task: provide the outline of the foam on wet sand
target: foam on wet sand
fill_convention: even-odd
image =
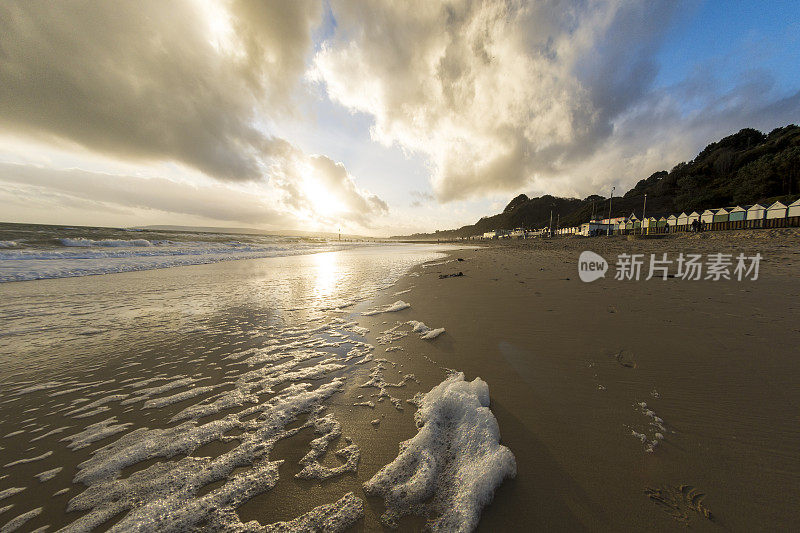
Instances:
[[[414,416],[420,431],[412,439],[401,443],[399,456],[363,485],[367,495],[382,496],[388,509],[382,518],[387,526],[396,525],[399,518],[408,514],[427,515],[431,529],[441,531],[471,531],[476,527],[483,507],[491,501],[495,490],[503,480],[516,474],[516,464],[512,451],[500,444],[499,426],[489,407],[489,392],[487,384],[478,378],[470,382],[465,381],[463,373],[455,373],[429,392],[416,398],[419,409]]]

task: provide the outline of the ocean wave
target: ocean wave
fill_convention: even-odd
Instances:
[[[92,241],[88,239],[62,239],[74,243],[60,247],[38,248],[7,248],[0,251],[0,282],[21,281],[126,272],[203,264],[232,260],[298,255],[347,249],[365,244],[313,243],[283,243],[261,244],[235,241],[221,242],[192,241],[186,242],[133,240],[127,241],[110,239],[102,241]],[[89,244],[85,241],[104,244]]]
[[[62,238],[57,240],[64,246],[69,247],[90,247],[94,246],[107,247],[144,247],[155,246],[154,242],[144,239],[134,239],[130,240],[116,239],[95,240],[83,238]]]

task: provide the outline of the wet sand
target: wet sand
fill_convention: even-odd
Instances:
[[[800,237],[791,230],[674,236],[656,240],[613,238],[504,241],[448,254],[465,261],[419,267],[376,302],[381,305],[401,298],[413,305],[390,320],[421,320],[431,327],[445,327],[447,333],[430,342],[409,336],[396,343],[404,349],[386,355],[422,377],[422,390],[441,378],[441,368],[454,368],[487,381],[503,441],[516,455],[518,474],[499,488],[492,504],[485,509],[478,530],[619,531],[672,531],[689,525],[695,530],[789,530],[800,521],[800,424],[800,363]],[[577,277],[578,254],[591,249],[613,262],[618,253],[762,253],[761,273],[757,281],[614,280],[612,276],[587,284]],[[631,431],[654,436],[653,415],[664,421],[664,438],[651,454]],[[364,318],[371,343],[388,315]],[[465,276],[439,280],[439,275],[460,272]]]

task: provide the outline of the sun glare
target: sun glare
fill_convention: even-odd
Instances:
[[[316,215],[320,215],[326,217],[334,216],[345,211],[344,206],[336,196],[314,179],[307,179],[303,181],[303,192],[310,202]]]
[[[234,51],[234,33],[231,21],[231,17],[226,8],[225,3],[217,0],[201,0],[196,3],[207,25],[209,42],[220,52],[226,51],[230,52]]]

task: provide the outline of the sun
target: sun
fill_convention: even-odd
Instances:
[[[302,189],[303,193],[308,200],[312,207],[314,216],[330,218],[345,212],[345,207],[337,196],[316,180],[312,178],[303,179]]]

